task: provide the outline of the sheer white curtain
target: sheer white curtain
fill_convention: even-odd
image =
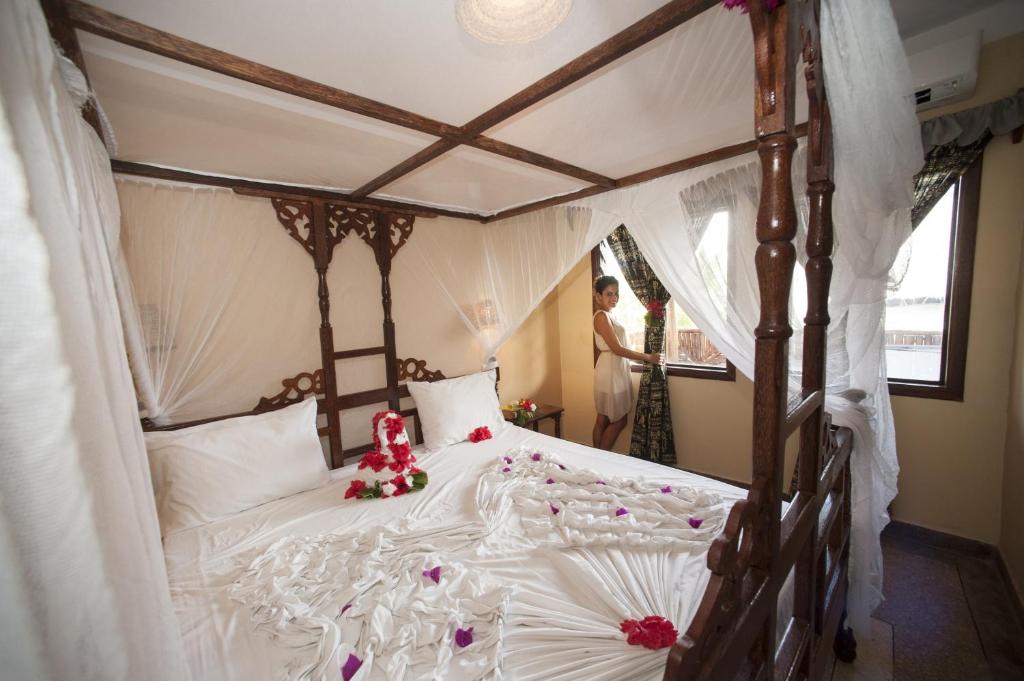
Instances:
[[[281,380],[320,367],[315,271],[310,256],[281,226],[269,199],[239,196],[226,189],[118,178],[117,185],[121,205],[125,267],[120,284],[139,393],[150,418],[161,424],[251,410],[260,396],[270,396],[281,390]]]
[[[854,3],[824,0],[822,14],[822,47],[833,122],[837,188],[834,204],[837,248],[829,307],[831,316],[827,406],[837,423],[855,431],[855,451],[852,459],[854,523],[851,567],[850,620],[859,633],[867,633],[869,615],[881,599],[882,569],[879,534],[889,520],[885,509],[895,496],[898,467],[884,362],[883,331],[885,281],[900,244],[908,236],[913,176],[922,163],[920,136],[912,102],[909,70],[888,1],[872,0]],[[575,262],[619,224],[625,224],[672,297],[745,375],[752,376],[759,301],[753,255],[760,168],[754,153],[554,208],[484,226],[447,224],[438,242],[418,251],[428,270],[437,278],[490,357]],[[700,245],[712,215],[722,210],[728,214],[729,257],[725,268]],[[802,151],[794,164],[794,186],[802,224],[806,216]],[[799,368],[800,327],[805,301],[793,300],[793,368]],[[795,291],[804,291],[798,267]],[[479,315],[478,311],[497,310],[493,316]]]
[[[415,264],[435,279],[468,328],[476,335],[486,365],[493,364],[495,352],[527,318],[540,302],[576,264],[585,255],[619,224],[615,215],[604,213],[596,215],[584,207],[562,206],[542,210],[483,226],[463,220],[438,219],[423,228],[430,231],[430,238],[411,239],[406,245]]]
[[[0,421],[0,591],[5,597],[0,632],[3,672],[12,678],[98,680],[185,679],[188,675],[169,594],[150,481],[114,289],[111,257],[118,251],[118,206],[105,149],[77,111],[85,93],[68,91],[38,3],[31,0],[0,2],[0,100],[4,114],[0,129],[0,205],[6,214],[0,222]]]

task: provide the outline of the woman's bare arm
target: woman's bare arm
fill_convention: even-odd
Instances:
[[[640,362],[648,362],[654,364],[660,363],[661,359],[660,353],[642,353],[636,352],[622,346],[618,340],[613,330],[607,314],[597,314],[594,319],[594,329],[605,341],[609,347],[610,351],[616,355]]]

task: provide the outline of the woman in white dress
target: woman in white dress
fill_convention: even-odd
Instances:
[[[617,303],[619,298],[617,278],[607,275],[596,278],[594,284],[594,296],[598,309],[593,318],[594,339],[600,354],[595,367],[594,393],[597,413],[593,434],[594,447],[611,451],[617,438],[626,425],[628,414],[633,405],[633,390],[630,372],[630,360],[641,362],[661,363],[660,353],[639,353],[624,347],[626,341],[625,329],[610,313]]]

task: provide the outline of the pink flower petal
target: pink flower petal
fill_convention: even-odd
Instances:
[[[601,480],[596,480],[594,484],[602,485],[606,485],[607,484],[605,481]]]
[[[507,473],[511,472],[511,468],[507,467],[503,467],[502,472]]]
[[[564,471],[565,470],[567,470],[565,465],[561,464],[558,464],[559,468]]]
[[[549,507],[553,515],[556,515],[560,513],[560,508],[554,505],[549,503]]]
[[[660,491],[664,494],[669,494],[673,491],[671,486],[667,485],[661,489]]]
[[[692,516],[688,518],[688,523],[692,529],[696,529],[700,528],[703,522],[703,518],[697,518]]]
[[[350,654],[341,669],[343,680],[348,681],[353,677],[360,668],[362,664],[362,661],[354,655]]]
[[[551,484],[555,483],[555,480],[553,478],[549,478],[546,480],[546,484]]]
[[[615,514],[618,518],[619,517],[629,514],[629,510],[623,507],[621,507],[616,510]]]
[[[534,453],[530,456],[531,460],[536,462],[541,461],[542,457],[541,453],[537,452],[538,453]]]
[[[352,607],[352,603],[349,603],[342,607],[341,612],[339,613],[343,615],[346,611]]]
[[[473,643],[473,628],[471,627],[467,629],[457,628],[455,635],[455,642],[458,647],[465,648]]]
[[[509,456],[504,456],[503,459],[505,463],[509,464],[513,463],[513,459]]]
[[[427,578],[431,579],[435,584],[438,584],[440,580],[441,570],[441,566],[434,566],[436,567],[422,571],[422,575]]]

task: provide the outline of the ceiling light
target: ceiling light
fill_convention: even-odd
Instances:
[[[524,44],[539,39],[554,29],[565,19],[571,8],[572,0],[456,0],[456,13],[459,21],[465,31],[483,42],[495,44]]]

